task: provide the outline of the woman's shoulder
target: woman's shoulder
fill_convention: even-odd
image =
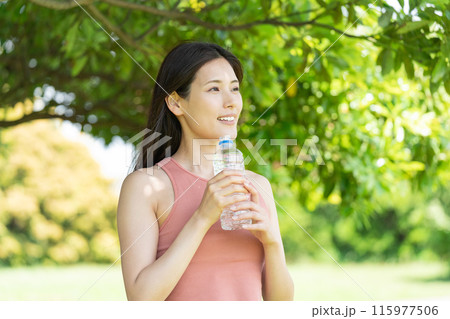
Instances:
[[[160,199],[167,197],[166,193],[170,185],[170,181],[161,168],[154,166],[156,167],[144,168],[138,169],[127,175],[122,184],[120,196],[124,198],[132,198],[135,200],[144,201],[146,204],[151,206],[156,211],[160,203]]]
[[[247,176],[253,178],[255,178],[262,181],[269,182],[267,178],[263,175],[257,173],[250,170],[245,170],[246,177]]]
[[[130,188],[135,188],[144,189],[148,192],[154,194],[158,192],[166,186],[168,178],[161,168],[155,166],[147,168],[138,169],[129,174],[124,180],[123,185],[127,184],[133,186]]]
[[[145,168],[141,168],[136,170],[132,172],[126,176],[125,180],[134,181],[144,183],[151,183],[157,181],[161,178],[160,168],[159,168],[155,165],[156,166]]]
[[[245,173],[246,175],[257,189],[261,192],[262,191],[268,192],[272,193],[270,181],[264,176],[255,172],[246,169]]]

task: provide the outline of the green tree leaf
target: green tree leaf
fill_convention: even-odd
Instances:
[[[435,93],[438,89],[440,85],[440,83],[433,82],[431,78],[430,79],[430,91],[431,93]]]
[[[423,171],[425,168],[425,164],[421,162],[415,161],[409,161],[411,162],[407,162],[397,163],[397,164],[399,168],[408,172],[419,171]]]
[[[77,21],[69,30],[65,38],[65,42],[64,49],[66,52],[66,57],[67,57],[71,56],[73,48],[75,47],[76,40],[78,35],[79,35],[79,21]]]
[[[397,34],[404,34],[420,28],[422,28],[431,24],[431,21],[423,20],[421,21],[416,21],[408,22],[403,26],[398,29]]]
[[[443,77],[445,74],[448,68],[447,67],[444,56],[441,56],[434,68],[431,75],[431,81],[435,83],[439,82]]]
[[[382,66],[382,74],[385,75],[389,74],[392,70],[394,65],[394,63],[392,55],[392,50],[390,49],[384,49],[382,53],[382,62],[381,60]]]
[[[341,23],[342,21],[343,16],[341,7],[338,4],[334,10],[332,15],[334,24],[336,25]]]
[[[261,3],[262,8],[265,16],[268,16],[270,14],[270,10],[272,5],[272,1],[270,0],[262,0]]]
[[[325,184],[324,193],[323,191],[323,196],[324,198],[328,198],[331,193],[335,187],[336,183],[335,179],[327,179],[324,184]]]
[[[77,58],[74,66],[71,71],[71,75],[74,76],[78,75],[85,65],[88,60],[88,57],[86,56],[84,56],[80,58]]]
[[[348,16],[348,20],[347,24],[351,24],[357,19],[356,14],[356,12],[353,6],[349,5],[348,7],[347,5]]]
[[[394,70],[397,71],[399,70],[402,64],[403,60],[403,53],[402,51],[399,51],[395,52],[394,66]]]
[[[410,58],[405,54],[403,60],[406,73],[408,78],[410,79],[414,79],[415,74],[414,73],[414,66]]]
[[[380,16],[378,20],[378,24],[383,28],[387,27],[389,25],[394,11],[392,9],[388,8],[387,8],[385,12]]]
[[[448,80],[444,82],[444,86],[446,91],[449,96],[450,94],[450,80]]]

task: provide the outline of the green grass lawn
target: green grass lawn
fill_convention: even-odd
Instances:
[[[376,264],[372,263],[354,264],[341,264],[345,271],[341,270],[338,265],[332,262],[316,264],[298,264],[288,267],[295,284],[295,300],[303,300],[307,301],[320,300],[371,300],[364,290],[375,300],[400,300],[423,299],[441,299],[450,300],[450,280],[446,279],[446,264],[431,263]],[[356,284],[351,278],[357,282]]]
[[[115,266],[106,271],[110,265],[78,265],[76,266],[46,267],[42,266],[18,268],[0,268],[0,300],[79,300],[112,300],[126,300],[120,266]],[[443,279],[445,272],[445,265],[438,263],[376,264],[371,263],[361,264],[343,264],[342,266],[348,274],[376,300],[433,299],[450,299],[450,280]],[[295,283],[295,300],[370,300],[363,290],[335,264],[331,263],[298,263],[294,265],[289,265],[289,269]]]

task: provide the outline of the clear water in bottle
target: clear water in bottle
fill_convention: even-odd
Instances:
[[[219,143],[219,149],[216,153],[214,157],[213,165],[214,169],[214,174],[216,175],[224,169],[226,168],[242,170],[245,174],[245,168],[243,155],[235,146],[231,137],[227,135],[220,138]],[[220,216],[221,224],[222,229],[227,230],[232,230],[241,229],[241,224],[252,224],[252,219],[239,220],[237,221],[232,219],[232,217],[249,211],[248,210],[234,211],[225,208]],[[247,200],[250,200],[250,195],[251,194],[247,193]],[[237,195],[239,193],[233,193]]]

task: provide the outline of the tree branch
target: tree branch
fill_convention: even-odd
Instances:
[[[18,125],[36,120],[45,119],[57,119],[57,118],[70,121],[72,123],[87,124],[91,124],[86,121],[81,122],[75,121],[76,116],[82,114],[77,114],[70,116],[55,114],[49,114],[48,110],[56,106],[46,106],[43,111],[34,112],[27,114],[16,120],[4,120],[0,121],[0,128],[6,128],[13,127]],[[124,118],[122,114],[98,102],[92,109],[101,109],[106,111],[113,115],[116,122],[109,121],[103,120],[99,120],[96,125],[106,124],[113,125],[117,125],[130,130],[135,130],[139,124]]]
[[[135,38],[135,41],[138,41],[145,37],[147,35],[154,32],[156,30],[157,30],[162,23],[167,21],[170,20],[166,17],[163,18],[157,22],[146,31],[144,32],[140,35]],[[179,0],[173,5],[172,10],[174,10],[178,6],[181,1],[182,0]]]
[[[311,25],[315,25],[322,28],[333,30],[342,34],[347,37],[365,39],[369,38],[369,36],[358,36],[346,33],[331,26],[316,22],[316,18],[307,21],[295,22],[285,22],[275,18],[271,19],[258,20],[240,25],[223,25],[212,23],[202,20],[196,16],[186,12],[172,11],[165,11],[139,4],[124,2],[120,0],[103,0],[103,1],[120,7],[132,9],[150,13],[179,20],[188,20],[206,28],[227,31],[236,31],[250,28],[257,25],[297,26]]]
[[[130,10],[127,10],[127,12],[125,17],[119,24],[122,28],[123,26],[128,20],[131,15],[132,10],[128,9]]]
[[[135,38],[136,41],[138,41],[145,37],[147,35],[154,32],[155,31],[159,28],[162,23],[167,21],[170,19],[166,18],[163,18],[157,22],[153,25],[147,30],[140,35]]]
[[[0,121],[0,126],[1,128],[5,128],[12,127],[17,125],[35,120],[44,119],[50,119],[59,118],[64,120],[68,120],[72,122],[75,116],[69,116],[54,114],[49,114],[46,112],[38,111],[40,112],[33,112],[22,117],[16,120],[10,121]]]
[[[202,20],[196,16],[185,12],[173,11],[169,11],[161,10],[143,5],[135,3],[131,3],[118,0],[104,0],[102,1],[119,7],[132,9],[141,11],[178,20],[185,20],[190,21],[206,28],[218,30],[229,31],[233,31],[251,28],[256,25],[267,24],[267,20],[261,20],[239,25],[222,25],[208,22]]]
[[[65,10],[70,9],[76,7],[80,5],[87,5],[92,3],[97,0],[64,0],[60,1],[56,0],[29,0],[32,2],[44,7],[57,10]]]
[[[90,4],[86,6],[86,10],[95,18],[101,23],[108,29],[113,32],[129,46],[139,50],[140,51],[147,54],[151,52],[150,51],[147,47],[143,47],[138,44],[130,37],[119,28],[113,25],[95,6]]]
[[[225,0],[221,2],[216,4],[212,4],[208,6],[207,6],[200,11],[202,12],[206,12],[215,10],[221,7],[226,4],[231,3],[233,2],[229,0]]]
[[[98,0],[115,6],[149,13],[155,15],[178,20],[184,20],[189,21],[206,28],[225,31],[234,31],[248,29],[257,25],[300,26],[308,25],[313,25],[335,31],[340,33],[347,37],[352,38],[368,39],[371,36],[358,36],[346,33],[340,30],[328,25],[316,22],[316,18],[311,20],[298,22],[285,22],[278,19],[268,19],[260,20],[238,25],[222,25],[209,22],[203,20],[198,17],[187,12],[182,12],[174,10],[162,10],[137,3],[127,2],[120,0]],[[129,45],[145,53],[149,53],[149,49],[138,45],[132,38],[115,26],[91,4],[96,0],[76,0],[80,4],[86,4],[92,15],[106,25],[109,29],[115,33]],[[59,10],[71,8],[77,5],[73,0],[58,1],[54,0],[30,0],[43,6]],[[224,1],[214,6],[218,7],[228,3]],[[145,35],[145,32],[136,38],[139,39]],[[152,28],[146,32],[153,32]]]
[[[347,37],[352,38],[364,39],[366,40],[373,37],[374,36],[359,36],[346,33],[343,31],[336,28],[335,27],[320,23],[314,21],[310,24],[312,25],[323,28],[335,31]]]

